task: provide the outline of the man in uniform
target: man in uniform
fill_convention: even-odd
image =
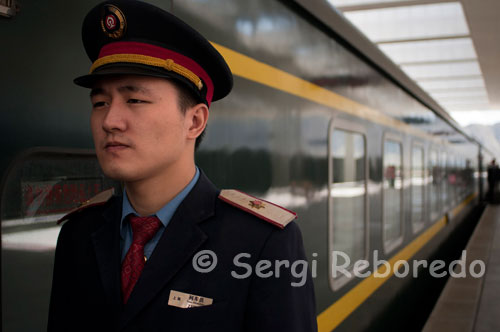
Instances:
[[[206,126],[211,102],[227,95],[232,87],[232,75],[223,58],[204,37],[176,17],[154,6],[139,1],[122,0],[101,3],[89,12],[84,21],[82,32],[84,46],[92,63],[90,74],[75,79],[76,84],[89,88],[92,106],[91,125],[97,157],[105,174],[124,183],[125,189],[121,197],[105,192],[66,216],[57,244],[48,326],[49,331],[294,331],[301,332],[316,331],[315,299],[300,232],[293,212],[234,190],[218,190],[195,165],[194,152]]]

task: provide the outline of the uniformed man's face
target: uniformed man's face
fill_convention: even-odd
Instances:
[[[194,142],[205,126],[208,115],[208,110],[203,110],[204,105],[200,106],[195,110],[189,109],[184,112],[180,110],[178,102],[178,91],[169,81],[160,78],[136,76],[129,75],[103,79],[96,83],[91,92],[92,113],[91,118],[91,125],[97,157],[105,174],[111,178],[127,182],[138,181],[164,175],[169,172],[175,173],[180,168],[185,167],[185,163],[193,162],[194,154]],[[205,120],[200,119],[199,108],[205,115]]]

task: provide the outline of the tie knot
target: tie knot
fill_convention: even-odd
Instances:
[[[130,221],[133,233],[133,242],[143,246],[151,239],[160,227],[160,220],[155,216],[141,217],[130,215]]]

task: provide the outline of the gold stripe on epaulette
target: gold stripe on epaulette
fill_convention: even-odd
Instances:
[[[126,63],[135,63],[157,67],[163,68],[176,73],[186,78],[195,84],[200,91],[203,87],[203,82],[195,73],[181,65],[176,63],[171,59],[164,59],[138,54],[114,54],[97,59],[92,65],[90,69],[90,75],[98,68],[104,65],[121,62]]]

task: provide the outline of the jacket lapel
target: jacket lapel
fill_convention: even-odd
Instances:
[[[199,228],[198,223],[214,215],[214,209],[218,191],[202,172],[198,181],[189,194],[179,206],[163,234],[152,255],[145,266],[139,279],[133,290],[129,299],[123,310],[120,322],[120,328],[124,327],[156,294],[162,290],[165,286],[188,261],[195,252],[207,240],[207,235]]]
[[[96,258],[101,279],[109,304],[118,312],[121,305],[120,274],[120,251],[119,222],[121,214],[121,201],[120,197],[113,197],[108,206],[103,213],[103,217],[105,221],[102,227],[92,234],[92,241],[96,255]]]

